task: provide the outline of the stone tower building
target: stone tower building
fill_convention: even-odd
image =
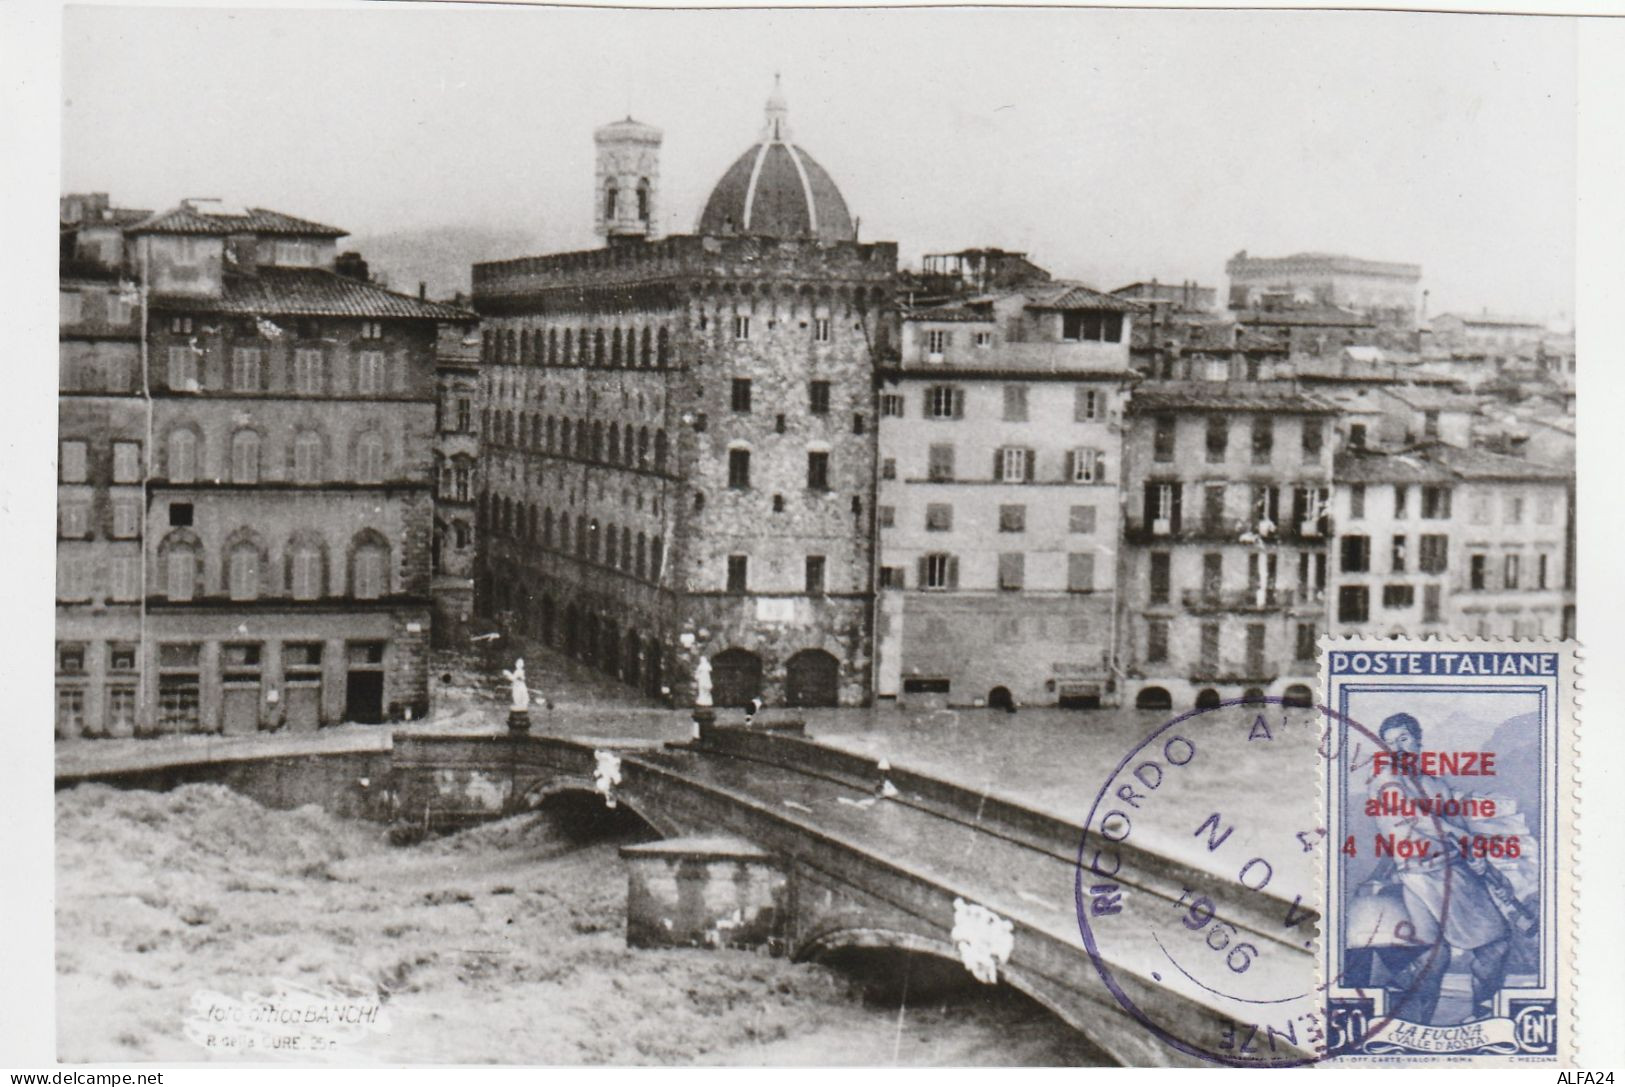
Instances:
[[[475,306],[485,317],[481,383],[483,450],[478,599],[493,616],[654,694],[680,703],[693,699],[692,671],[702,655],[711,661],[717,704],[737,706],[756,696],[789,705],[858,705],[871,699],[876,358],[888,350],[896,245],[856,243],[845,203],[828,174],[787,140],[783,99],[774,95],[763,136],[718,181],[694,235],[639,241],[607,231],[604,249],[480,264],[473,269]]]
[[[654,239],[658,234],[656,214],[659,175],[659,153],[662,137],[660,129],[628,118],[600,127],[594,134],[596,149],[595,229],[598,235],[611,242],[627,238]]]

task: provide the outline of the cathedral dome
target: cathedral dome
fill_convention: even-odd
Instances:
[[[738,234],[790,238],[816,237],[825,241],[854,240],[855,228],[844,198],[827,172],[805,150],[791,142],[784,99],[777,82],[767,103],[765,124],[761,139],[734,162],[715,186],[700,217],[697,233],[717,235]]]

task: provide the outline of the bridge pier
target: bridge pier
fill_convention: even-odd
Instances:
[[[626,943],[634,948],[691,947],[763,948],[776,954],[782,950],[788,893],[787,875],[772,853],[742,839],[725,836],[693,836],[621,847],[620,854],[626,863],[628,884]]]

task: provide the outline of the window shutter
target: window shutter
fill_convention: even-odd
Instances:
[[[995,449],[993,453],[993,479],[998,482],[1004,481],[1004,461],[1002,449]]]
[[[949,589],[958,589],[958,567],[957,556],[948,556],[947,561],[947,580]]]
[[[1035,462],[1036,456],[1035,451],[1028,448],[1025,452],[1025,478],[1024,482],[1029,483],[1036,482],[1035,473]]]
[[[1143,519],[1146,529],[1149,529],[1157,514],[1156,483],[1147,482],[1144,486]]]
[[[1182,504],[1182,485],[1178,483],[1171,484],[1172,491],[1171,512],[1171,531],[1180,532]]]
[[[1105,454],[1096,450],[1093,455],[1094,464],[1093,475],[1093,482],[1105,482],[1106,470]]]
[[[929,419],[933,417],[933,402],[936,398],[937,392],[935,388],[927,388],[921,399],[922,415],[924,418]]]
[[[1078,453],[1074,450],[1070,450],[1066,453],[1064,481],[1069,482],[1075,481],[1077,477],[1076,467]]]
[[[953,418],[959,419],[964,417],[964,390],[956,388],[952,390],[953,404]]]

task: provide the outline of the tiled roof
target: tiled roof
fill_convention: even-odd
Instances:
[[[1245,324],[1316,326],[1369,326],[1373,324],[1371,317],[1335,307],[1324,306],[1274,310],[1250,310],[1239,312],[1237,319]]]
[[[990,306],[973,303],[953,303],[939,306],[921,307],[904,311],[903,316],[905,320],[927,322],[975,322],[988,323],[995,320]]]
[[[1135,312],[1141,308],[1129,300],[1099,291],[1082,284],[1065,282],[1054,282],[1039,288],[1030,288],[1024,291],[1029,299],[1029,308],[1036,309],[1061,310],[1087,309],[1121,312]]]
[[[1569,478],[1569,474],[1563,470],[1476,448],[1466,448],[1436,443],[1427,447],[1428,454],[1443,463],[1460,478],[1471,480],[1562,481]]]
[[[1466,448],[1436,442],[1395,453],[1372,451],[1343,451],[1336,456],[1333,478],[1346,482],[1436,482],[1462,480],[1561,482],[1571,478],[1565,470],[1477,448]]]
[[[1409,407],[1420,410],[1473,411],[1477,410],[1477,402],[1470,397],[1457,393],[1436,383],[1429,385],[1397,385],[1382,391]]]
[[[1356,383],[1413,384],[1419,386],[1453,386],[1457,379],[1448,375],[1432,373],[1420,370],[1413,363],[1393,362],[1366,362],[1351,358],[1324,360],[1307,357],[1293,360],[1293,368],[1296,375],[1302,381],[1317,383],[1351,382]]]
[[[1345,450],[1335,456],[1333,478],[1339,482],[1360,483],[1422,483],[1453,482],[1456,477],[1445,467],[1420,452],[1392,452]]]
[[[307,236],[340,237],[349,234],[346,230],[291,216],[267,209],[252,208],[241,214],[207,214],[183,205],[149,217],[128,228],[128,234],[162,233],[202,235],[223,235],[237,233],[273,234]]]
[[[1257,411],[1305,414],[1336,414],[1339,409],[1330,401],[1305,393],[1286,383],[1207,381],[1150,382],[1139,387],[1128,405],[1129,413],[1141,415],[1170,410]]]
[[[312,316],[374,318],[407,318],[458,321],[478,320],[474,313],[448,304],[424,300],[322,269],[262,267],[254,274],[226,274],[223,296],[157,295],[152,299],[153,310],[175,312],[216,312],[226,314]]]

